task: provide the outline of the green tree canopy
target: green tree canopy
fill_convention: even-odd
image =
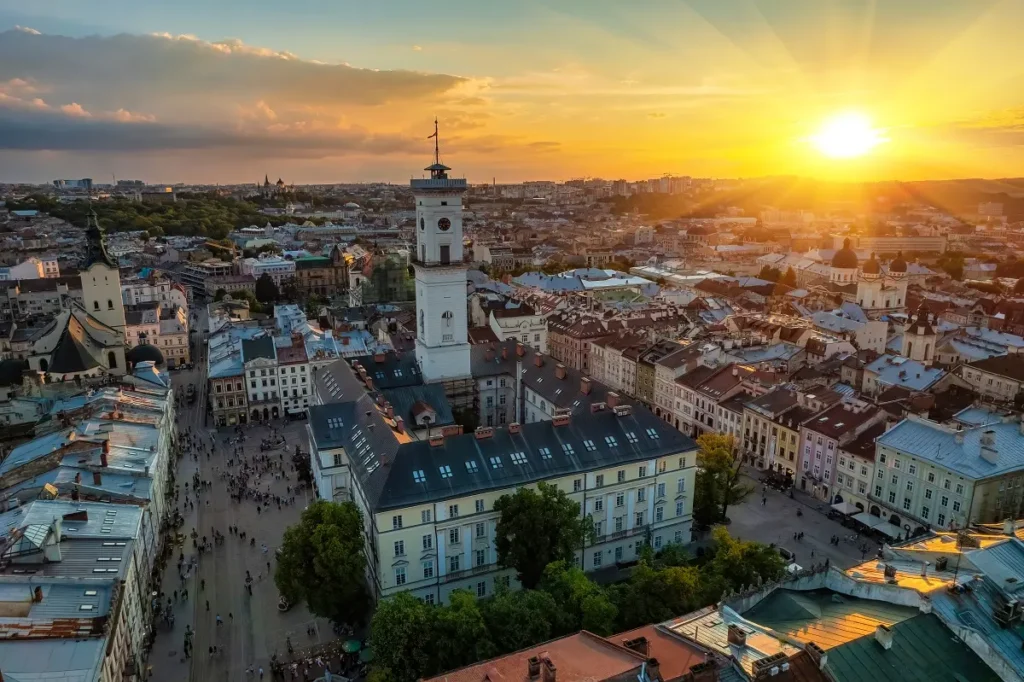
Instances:
[[[276,284],[269,274],[263,273],[257,280],[255,284],[255,298],[262,303],[272,303],[280,298],[280,293]]]
[[[711,575],[720,579],[724,587],[736,590],[756,583],[758,578],[765,582],[777,580],[782,576],[785,569],[785,563],[777,549],[757,542],[740,540],[731,536],[725,527],[720,526],[715,528],[712,534],[713,542],[713,557],[706,567]]]
[[[687,566],[670,567],[658,570],[641,561],[627,583],[615,586],[612,597],[618,610],[618,630],[626,630],[650,623],[662,622],[678,615],[690,612],[704,603],[704,591],[699,569]]]
[[[795,272],[792,267],[789,267],[779,280],[779,283],[792,287],[797,287],[797,276]]]
[[[557,605],[557,614],[555,622],[555,635],[562,635],[572,633],[582,629],[604,635],[612,634],[617,613],[615,606],[601,587],[589,579],[582,570],[565,561],[560,560],[547,566],[543,574],[540,589],[550,595]]]
[[[580,518],[580,506],[556,486],[540,482],[537,490],[523,487],[511,495],[503,495],[494,505],[500,515],[496,528],[496,545],[499,563],[503,566],[515,568],[522,586],[532,589],[537,586],[548,564],[560,560],[571,561],[576,550],[581,549],[584,542],[592,533],[592,525],[588,517]]]
[[[763,265],[757,277],[760,279],[772,282],[776,282],[781,278],[781,273],[779,269],[767,265]]]
[[[336,503],[319,500],[314,502],[302,513],[299,523],[288,528],[285,532],[274,577],[276,585],[281,594],[294,604],[304,600],[312,613],[336,623],[364,623],[371,607],[371,600],[365,581],[366,562],[362,532],[362,514],[352,502]]]
[[[555,632],[555,625],[559,618],[558,605],[549,593],[539,590],[512,590],[501,586],[494,597],[484,602],[482,606],[484,619],[491,640],[501,654],[519,650],[552,638]]]
[[[698,462],[699,470],[697,476],[694,506],[694,516],[702,523],[711,523],[725,518],[729,506],[740,502],[752,492],[753,488],[740,482],[741,471],[739,458],[734,451],[734,441],[732,436],[712,433],[705,433],[698,438]],[[720,511],[716,511],[716,506],[720,506]]]

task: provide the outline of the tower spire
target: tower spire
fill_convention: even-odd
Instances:
[[[439,143],[438,124],[438,120],[435,116],[435,130],[433,135],[435,142],[435,164],[440,165],[439,152]]]

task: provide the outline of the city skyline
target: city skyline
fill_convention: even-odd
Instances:
[[[225,0],[212,7],[190,0],[159,7],[116,0],[85,6],[61,0],[28,10],[12,0],[0,0],[0,182],[45,182],[59,177],[142,178],[156,182],[255,183],[268,173],[294,184],[405,181],[430,161],[432,120],[439,117],[444,159],[475,183],[592,177],[637,179],[671,174],[719,177],[794,175],[839,181],[914,180],[1024,176],[1024,48],[1012,35],[1024,21],[1024,0],[854,2],[850,1],[775,3],[697,0],[628,6],[610,2],[521,3],[514,6],[432,5],[399,1],[367,6],[302,0],[286,5]]]

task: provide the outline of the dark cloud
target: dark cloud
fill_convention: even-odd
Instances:
[[[159,117],[163,109],[181,112],[193,108],[204,108],[219,101],[236,103],[263,100],[274,106],[280,102],[329,107],[342,105],[371,106],[441,96],[466,80],[457,76],[398,70],[383,71],[307,61],[288,54],[248,46],[238,41],[207,42],[188,37],[123,35],[74,38],[11,30],[0,33],[0,82],[18,78],[28,80],[50,90],[59,100],[79,102],[88,109],[155,111]]]
[[[356,153],[391,154],[421,151],[420,140],[396,135],[376,135],[358,128],[352,128],[302,134],[231,130],[182,124],[178,125],[144,121],[123,121],[112,118],[84,117],[53,109],[4,108],[0,100],[0,150],[19,150],[91,152],[141,152],[181,150],[202,151],[224,151],[245,156],[265,156],[319,158]]]

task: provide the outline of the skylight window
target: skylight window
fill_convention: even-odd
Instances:
[[[630,444],[635,444],[638,442],[638,438],[635,432],[630,431],[626,432],[626,436],[627,440]]]
[[[551,451],[548,447],[543,447],[539,449],[542,459],[551,459],[552,456]]]
[[[423,470],[415,470],[413,473],[414,482],[419,483],[425,483],[425,475]]]
[[[84,596],[97,596],[98,592],[95,590],[87,590],[84,592]]]
[[[453,474],[451,469],[449,465],[444,465],[439,468],[440,474],[443,479],[451,478]]]
[[[82,604],[79,608],[80,611],[89,611],[94,610],[94,606],[90,604]]]
[[[384,379],[385,377],[384,373],[381,371],[379,371],[375,373],[375,377],[380,380]]]
[[[478,473],[478,463],[474,460],[470,461],[466,461],[465,465],[468,472],[471,473]]]
[[[652,439],[656,440],[660,438],[660,436],[655,428],[648,428],[646,431],[647,436]]]
[[[596,444],[591,440],[588,439],[583,441],[585,447],[588,452],[592,452],[597,449]]]
[[[543,377],[538,377],[536,383],[538,383],[539,384],[543,382]]]
[[[571,444],[567,443],[563,443],[562,446],[564,452],[568,455],[575,455],[574,450]]]
[[[617,439],[613,436],[610,435],[605,437],[606,443],[609,447],[617,447],[618,443],[617,444]]]
[[[514,464],[521,465],[526,465],[527,459],[523,452],[513,452],[510,456]]]
[[[499,469],[503,467],[503,464],[501,460],[500,456],[495,456],[490,458],[490,462],[493,469]]]

